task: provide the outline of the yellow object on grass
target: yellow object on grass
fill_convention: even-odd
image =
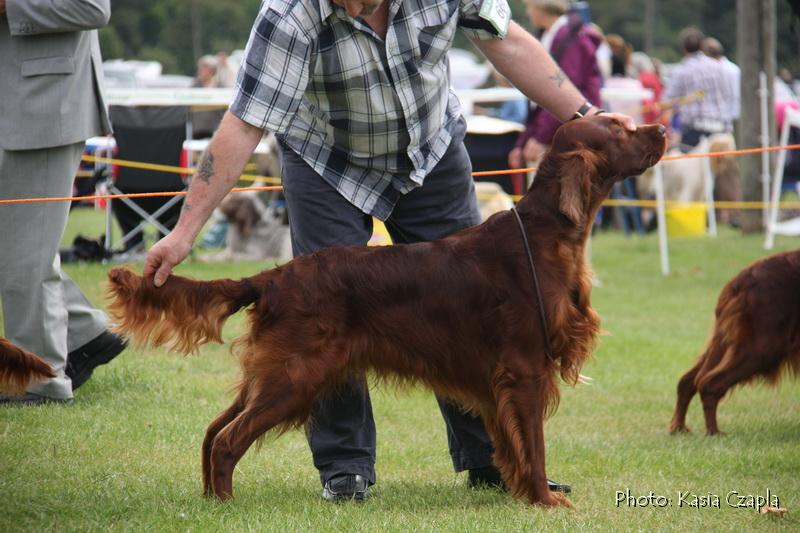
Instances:
[[[671,207],[666,208],[666,219],[668,235],[672,237],[701,236],[705,234],[706,228],[706,220],[707,208],[703,205],[689,205],[691,206]]]

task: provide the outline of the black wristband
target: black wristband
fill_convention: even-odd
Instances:
[[[582,118],[590,111],[593,106],[588,102],[584,102],[580,108],[575,112],[570,120],[573,120]]]

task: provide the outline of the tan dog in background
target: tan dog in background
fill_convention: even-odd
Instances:
[[[694,202],[704,202],[706,198],[704,179],[705,161],[701,157],[661,161],[665,200],[685,203]],[[714,195],[716,201],[741,201],[742,197],[739,171],[735,156],[727,156],[710,157],[709,161],[714,181]],[[736,150],[736,143],[732,134],[720,133],[703,139],[688,154],[694,154],[727,152]],[[639,198],[655,198],[654,170],[649,169],[636,180]],[[739,211],[732,209],[717,209],[717,216],[721,223],[735,224]],[[680,156],[683,152],[673,147],[666,155],[671,156]]]

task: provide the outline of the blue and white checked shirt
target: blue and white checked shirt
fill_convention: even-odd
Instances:
[[[351,19],[342,8],[327,0],[264,0],[252,29],[230,110],[246,123],[272,131],[358,209],[386,220],[399,196],[420,185],[449,147],[455,122],[461,113],[459,103],[450,89],[448,55],[457,27],[476,39],[504,38],[508,27],[510,10],[505,0],[389,0],[389,26],[384,42],[361,18]],[[491,24],[481,12],[499,14],[500,24]]]
[[[691,95],[699,90],[704,91],[704,97],[679,105],[681,124],[703,131],[712,132],[732,132],[732,121],[738,117],[737,102],[735,91],[729,80],[729,75],[720,61],[711,58],[699,51],[685,57],[673,70],[666,84],[661,97],[664,101]]]

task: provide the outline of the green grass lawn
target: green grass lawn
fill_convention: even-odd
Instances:
[[[725,231],[717,238],[676,239],[670,242],[673,275],[660,277],[656,237],[626,238],[618,234],[600,234],[593,242],[593,264],[602,285],[592,295],[606,333],[583,373],[595,378],[593,386],[564,387],[560,407],[546,426],[548,475],[573,485],[575,510],[533,508],[500,492],[467,490],[465,476],[452,473],[443,424],[432,395],[424,390],[372,389],[379,439],[378,482],[368,503],[332,505],[320,500],[320,487],[303,434],[295,431],[248,452],[234,473],[235,499],[225,505],[200,496],[200,445],[208,422],[232,400],[230,390],[239,370],[226,346],[209,345],[196,357],[184,357],[159,350],[127,351],[78,390],[74,405],[0,409],[0,531],[89,530],[172,531],[448,531],[625,530],[733,531],[800,530],[800,382],[785,379],[776,389],[758,385],[739,389],[720,406],[719,423],[727,437],[703,437],[702,414],[696,399],[690,408],[691,435],[671,436],[666,432],[674,403],[676,382],[706,343],[719,290],[729,278],[754,259],[763,256],[762,238]],[[779,520],[752,510],[727,507],[727,493],[765,495],[768,488],[791,513]],[[213,264],[188,263],[178,272],[202,278],[246,276],[267,266],[259,263]],[[68,266],[67,270],[97,305],[104,306],[102,285],[109,266],[93,265]],[[664,508],[616,506],[616,492],[629,489],[634,496],[653,494],[669,497],[673,505]],[[72,216],[66,242],[77,232],[97,235],[103,231],[99,214],[84,210]],[[678,491],[721,496],[721,508],[678,507]],[[229,320],[225,338],[232,339],[243,331],[243,313]],[[796,248],[800,241],[778,238],[777,249]]]

